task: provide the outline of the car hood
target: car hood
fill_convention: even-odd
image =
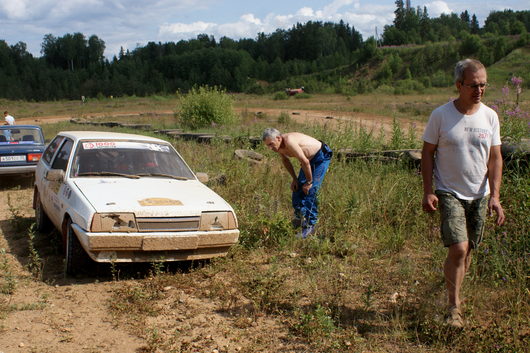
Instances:
[[[171,217],[200,215],[204,211],[214,211],[233,210],[227,202],[206,186],[197,180],[181,180],[144,177],[138,179],[116,178],[76,178],[74,183],[97,211],[101,213],[112,212],[134,212],[137,217]]]

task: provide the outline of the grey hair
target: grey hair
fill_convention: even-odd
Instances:
[[[465,71],[469,69],[473,72],[475,72],[485,68],[485,67],[479,60],[466,58],[460,61],[456,64],[454,72],[454,82],[462,82],[464,79],[464,75]]]
[[[263,141],[268,138],[276,138],[276,137],[281,135],[280,131],[274,128],[268,128],[264,130],[262,136],[262,141]]]

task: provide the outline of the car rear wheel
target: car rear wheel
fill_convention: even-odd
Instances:
[[[67,275],[74,275],[78,274],[90,264],[91,260],[81,245],[72,227],[72,223],[70,219],[67,221],[66,234],[66,252],[65,267],[65,271]]]
[[[48,230],[50,230],[52,224],[49,218],[45,212],[43,208],[38,191],[35,194],[35,215],[36,229],[40,232],[44,232]]]

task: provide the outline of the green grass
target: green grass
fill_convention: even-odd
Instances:
[[[530,187],[524,170],[507,172],[503,188],[503,203],[511,219],[505,227],[497,228],[489,220],[484,245],[478,250],[463,289],[466,300],[465,313],[468,327],[462,332],[449,331],[442,323],[445,301],[442,268],[445,251],[440,241],[437,216],[426,215],[421,210],[421,179],[417,172],[399,163],[363,162],[346,163],[333,160],[320,196],[321,216],[317,236],[303,241],[294,238],[295,232],[290,226],[290,203],[289,178],[276,155],[261,148],[257,149],[268,157],[262,165],[251,166],[232,157],[234,146],[222,144],[200,145],[200,154],[195,143],[176,141],[176,146],[193,169],[226,175],[227,185],[217,185],[213,188],[232,204],[237,213],[241,232],[240,243],[232,249],[229,256],[188,274],[163,274],[151,280],[184,288],[195,296],[211,300],[234,324],[233,330],[239,332],[247,317],[274,319],[280,327],[275,331],[261,333],[246,350],[272,351],[260,343],[288,331],[288,337],[283,342],[287,349],[302,346],[305,351],[323,352],[364,351],[386,351],[390,346],[402,351],[418,352],[475,351],[522,351],[528,342],[525,329],[528,325],[529,309],[526,286],[528,217],[526,212]],[[349,130],[332,133],[318,127],[297,126],[291,124],[279,128],[303,131],[330,142],[333,149],[352,144],[360,136],[358,131]],[[251,132],[257,134],[261,128],[258,123]],[[200,289],[192,286],[190,282],[201,282]],[[142,301],[141,306],[149,306],[149,301]],[[118,304],[123,293],[115,298]],[[177,347],[170,344],[165,349]]]
[[[211,186],[233,206],[237,213],[241,235],[239,244],[233,247],[228,256],[187,272],[164,273],[160,268],[154,268],[149,277],[127,281],[112,293],[109,305],[117,325],[124,326],[147,341],[150,348],[165,351],[190,351],[211,346],[211,340],[193,330],[194,320],[201,312],[189,302],[204,302],[223,318],[224,335],[243,351],[275,352],[281,346],[284,351],[337,352],[351,351],[459,352],[520,352],[528,345],[529,308],[527,279],[530,224],[528,217],[530,186],[527,169],[512,169],[505,172],[501,196],[508,218],[506,226],[497,227],[488,219],[484,244],[476,251],[470,272],[464,282],[466,328],[460,333],[443,326],[445,299],[442,268],[445,252],[439,238],[438,216],[421,212],[422,185],[419,173],[399,162],[365,161],[346,162],[333,159],[320,195],[321,216],[316,237],[304,240],[296,239],[290,224],[291,216],[289,178],[277,155],[260,146],[256,150],[267,157],[261,165],[251,165],[233,157],[234,149],[242,147],[237,143],[215,142],[204,146],[190,141],[172,140],[175,146],[194,171],[208,172],[212,176],[223,174],[227,183]],[[207,130],[222,135],[259,136],[264,127],[274,124],[282,131],[301,131],[327,142],[333,149],[348,148],[364,151],[382,148],[389,140],[394,147],[417,147],[418,137],[395,126],[389,137],[354,125],[335,131],[318,126],[298,125],[284,116],[257,118],[249,114],[238,127]],[[339,109],[354,109],[358,105],[340,96],[314,96],[303,100],[301,107],[327,107],[338,103]],[[80,129],[86,126],[61,123],[45,125],[47,137],[61,130]],[[176,126],[173,119],[144,116],[155,128]],[[434,98],[429,96],[408,97],[408,101],[428,102],[433,104],[442,97],[441,93]],[[10,292],[15,284],[9,275],[3,278],[3,291]],[[407,103],[406,97],[398,97],[392,110]],[[239,106],[259,105],[261,97],[252,102],[239,101]],[[299,104],[300,100],[274,101],[278,104]],[[150,134],[155,133],[115,128],[111,130]],[[365,97],[367,104],[376,105],[375,96]]]
[[[530,47],[525,47],[516,49],[498,62],[488,68],[488,81],[499,87],[501,87],[509,81],[512,76],[523,77],[527,90],[530,86]]]

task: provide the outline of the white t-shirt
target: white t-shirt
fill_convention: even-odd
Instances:
[[[15,120],[14,117],[10,115],[6,115],[5,118],[6,123],[9,125],[13,125],[15,124]]]
[[[499,122],[497,114],[494,110],[481,103],[477,112],[471,115],[466,115],[459,112],[452,101],[439,107],[432,112],[423,136],[423,141],[437,145],[434,167],[434,177],[436,189],[454,193],[459,199],[470,200],[481,198],[489,194],[489,188],[487,174],[487,165],[490,153],[490,148],[501,144]]]

